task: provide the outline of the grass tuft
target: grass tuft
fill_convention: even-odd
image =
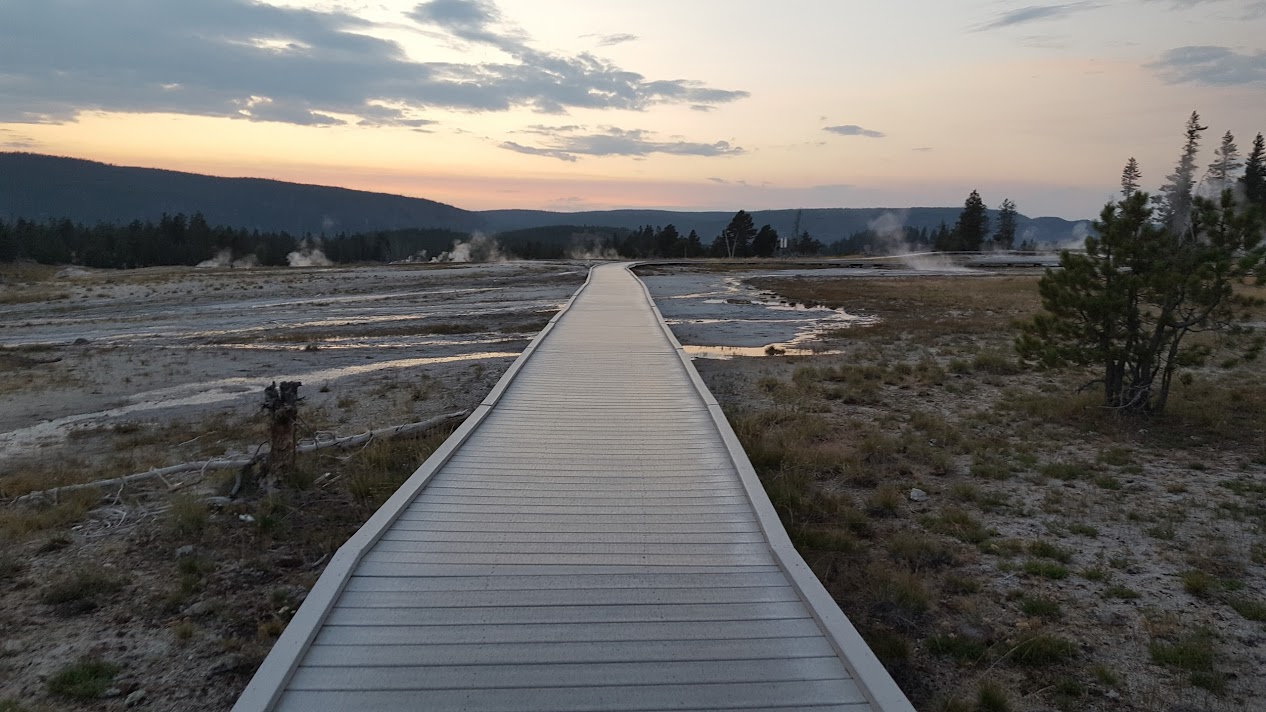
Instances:
[[[1069,574],[1068,568],[1063,565],[1056,562],[1044,560],[1032,559],[1025,562],[1023,568],[1024,572],[1029,575],[1054,580],[1061,580],[1067,578]]]
[[[1020,606],[1021,610],[1028,616],[1049,618],[1056,619],[1062,617],[1062,610],[1059,602],[1055,600],[1046,598],[1025,596],[1021,599]]]
[[[1014,647],[1010,657],[1013,664],[1029,667],[1040,667],[1064,663],[1077,657],[1079,650],[1076,644],[1068,640],[1051,635],[1043,634],[1037,634],[1023,640]]]
[[[95,699],[100,697],[106,692],[121,669],[118,665],[93,658],[85,658],[61,670],[48,679],[47,685],[50,692],[54,694],[75,699]]]
[[[40,597],[40,601],[45,604],[56,606],[69,613],[81,613],[93,610],[100,604],[102,597],[119,592],[123,587],[122,579],[86,569],[81,569],[56,579],[45,588]]]

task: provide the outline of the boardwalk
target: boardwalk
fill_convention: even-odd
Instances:
[[[356,710],[863,710],[912,711],[911,707],[794,550],[724,418],[637,279],[621,264],[594,268],[588,283],[514,365],[481,407],[336,556],[234,709],[243,712],[269,710],[313,712]]]

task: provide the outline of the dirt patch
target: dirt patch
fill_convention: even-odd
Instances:
[[[1015,321],[1037,310],[1036,275],[752,279],[753,286],[802,304],[818,304],[880,319],[824,335],[821,346],[839,354],[695,362],[732,421],[797,547],[920,710],[1254,710],[1266,699],[1266,626],[1266,392],[1261,365],[1195,371],[1176,393],[1165,418],[1123,420],[1099,408],[1095,393],[1077,393],[1093,374],[1037,371],[1017,361],[1011,346]]]
[[[273,380],[302,379],[299,437],[326,439],[471,408],[481,401],[529,339],[585,279],[585,269],[567,263],[426,268],[196,272],[165,269],[79,275],[58,284],[80,308],[18,296],[0,306],[0,391],[0,497],[233,454],[251,454],[267,439],[260,409],[263,387]],[[94,490],[32,505],[0,506],[0,710],[229,710],[333,553],[448,435],[441,432],[418,439],[374,442],[351,451],[327,450],[300,456],[297,475],[275,490],[246,489],[230,498],[236,472],[197,473],[108,492],[104,499]],[[53,275],[29,270],[5,288],[34,295]]]

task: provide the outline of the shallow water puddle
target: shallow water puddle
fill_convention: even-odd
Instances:
[[[683,351],[695,358],[722,360],[728,360],[737,357],[801,356],[822,355],[834,355],[842,352],[831,350],[819,350],[793,347],[776,344],[771,344],[764,347],[712,346],[683,345]]]
[[[65,437],[72,426],[90,421],[110,419],[142,412],[172,408],[210,405],[258,395],[269,381],[300,381],[308,384],[325,383],[349,377],[381,371],[436,364],[518,357],[519,352],[477,352],[448,356],[388,360],[306,372],[253,377],[237,377],[182,385],[135,394],[127,398],[128,404],[104,410],[67,416],[0,434],[0,454],[9,454],[48,438],[59,439]]]

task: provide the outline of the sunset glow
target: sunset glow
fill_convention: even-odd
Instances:
[[[628,207],[703,209],[957,205],[975,187],[994,206],[1010,196],[1024,214],[1090,217],[1111,195],[1126,158],[1138,157],[1148,188],[1161,183],[1179,153],[1184,119],[1197,109],[1216,137],[1230,129],[1245,147],[1266,125],[1266,4],[1258,0],[1075,2],[1040,5],[984,0],[961,2],[842,3],[824,0],[617,3],[570,0],[458,0],[358,2],[140,1],[120,5],[84,0],[9,0],[0,7],[0,148],[222,175],[264,177],[426,197],[466,208],[598,209]]]

